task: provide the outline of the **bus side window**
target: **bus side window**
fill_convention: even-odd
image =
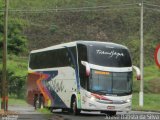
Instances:
[[[77,61],[76,54],[76,47],[71,47],[69,48],[71,52],[70,54],[69,52],[66,48],[66,53],[65,54],[68,65],[72,67],[73,68],[75,68],[75,66],[73,62],[72,57],[73,57],[74,60]],[[70,55],[72,54],[73,56]]]

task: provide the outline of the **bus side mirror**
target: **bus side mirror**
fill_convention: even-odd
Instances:
[[[81,61],[81,64],[85,66],[86,68],[86,76],[89,76],[90,74],[90,68],[89,63],[85,61]]]
[[[137,80],[141,80],[141,73],[139,68],[135,66],[132,66],[133,68],[136,72],[136,76]]]

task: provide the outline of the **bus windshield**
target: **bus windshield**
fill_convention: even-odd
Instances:
[[[130,94],[132,91],[132,72],[111,72],[101,71],[93,70],[92,68],[91,73],[89,80],[89,91],[101,94],[112,94],[119,95]]]
[[[95,46],[93,45],[89,46],[88,53],[88,61],[89,63],[101,66],[112,67],[131,67],[132,65],[130,55],[127,49],[121,48],[122,47],[116,48],[107,46],[99,44],[100,45],[95,45]]]

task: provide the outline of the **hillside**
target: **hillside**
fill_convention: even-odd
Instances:
[[[24,34],[27,36],[29,44],[28,48],[31,50],[46,47],[52,45],[59,44],[65,42],[77,40],[91,40],[106,41],[118,43],[126,45],[131,50],[132,57],[134,64],[139,65],[139,58],[140,42],[140,35],[139,31],[140,25],[140,5],[139,7],[140,0],[75,0],[39,0],[15,0],[10,2],[10,9],[15,10],[19,10],[18,12],[10,11],[10,17],[17,15],[16,19],[23,19],[27,21],[28,25],[24,30]],[[156,31],[160,31],[160,11],[154,11],[153,8],[155,9],[155,6],[150,6],[153,4],[160,5],[160,1],[156,0],[146,0],[144,6],[144,41],[145,61],[145,65],[152,65],[154,61],[153,60],[153,55],[155,47],[160,41],[160,34]],[[69,8],[82,8],[80,9],[67,9]]]
[[[135,65],[139,66],[140,46],[140,8],[139,4],[142,0],[75,0],[33,0],[15,0],[10,2],[10,8],[20,10],[20,12],[10,12],[11,17],[16,15],[16,18],[23,19],[27,21],[28,25],[24,30],[24,34],[27,36],[29,44],[28,45],[29,50],[41,48],[53,45],[76,40],[91,40],[106,41],[118,43],[126,45],[129,49],[131,53],[133,61]],[[144,60],[146,68],[144,73],[146,80],[153,80],[153,82],[151,83],[146,82],[145,84],[147,93],[149,90],[148,84],[152,84],[153,87],[155,82],[158,78],[159,73],[155,72],[156,75],[149,74],[153,71],[157,70],[154,63],[154,51],[157,44],[160,43],[160,34],[156,31],[160,31],[160,10],[160,0],[144,0]],[[75,8],[73,9],[67,9],[69,8]],[[76,8],[82,8],[80,9],[74,9]],[[27,11],[21,11],[25,9]],[[135,86],[139,87],[138,85]]]

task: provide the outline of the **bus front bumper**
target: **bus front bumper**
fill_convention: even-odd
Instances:
[[[89,101],[85,103],[82,105],[82,109],[92,110],[103,111],[131,111],[131,101],[118,103],[119,102],[115,103],[117,102],[113,103],[115,102],[111,103],[106,103],[102,101],[97,101],[89,100]]]

